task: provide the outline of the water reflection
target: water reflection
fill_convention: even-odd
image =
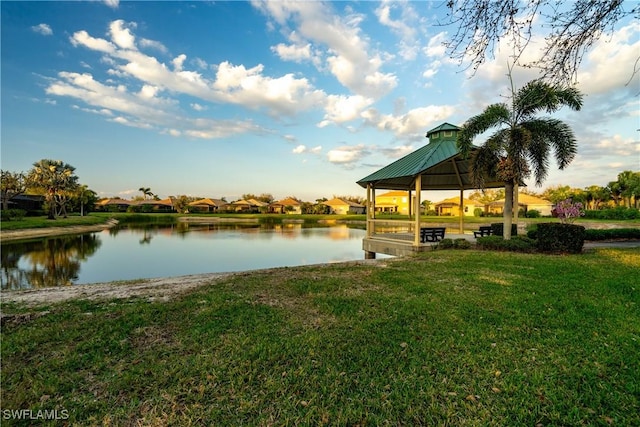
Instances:
[[[363,259],[361,242],[364,232],[360,227],[355,228],[344,225],[321,227],[302,224],[259,224],[255,223],[225,224],[180,223],[166,226],[149,225],[118,227],[98,233],[50,238],[34,241],[2,244],[1,290],[12,290],[64,285],[230,271],[240,271],[253,269]]]
[[[96,234],[83,234],[85,235],[64,236],[56,238],[48,238],[40,241],[10,244],[2,245],[1,258],[2,267],[1,282],[1,290],[11,290],[66,285],[72,284],[78,277],[82,262],[86,260],[96,252],[102,243]]]

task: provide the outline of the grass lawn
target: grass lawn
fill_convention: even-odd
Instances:
[[[47,219],[47,216],[35,217],[26,217],[20,220],[2,221],[1,226],[1,230],[17,230],[37,228],[59,227],[63,227],[83,225],[92,225],[104,223],[109,219],[108,217],[92,215],[80,216],[73,215],[66,218],[60,218],[53,220]]]
[[[638,282],[640,250],[604,249],[580,255],[556,256],[442,249],[399,260],[382,260],[375,264],[340,264],[280,269],[236,275],[163,303],[142,298],[111,301],[80,301],[34,308],[3,304],[3,313],[31,313],[8,320],[2,327],[2,409],[67,410],[71,425],[447,425],[460,426],[640,425],[640,288]]]

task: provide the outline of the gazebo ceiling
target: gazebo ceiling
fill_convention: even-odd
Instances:
[[[432,142],[356,182],[361,186],[365,188],[370,185],[377,189],[385,189],[409,191],[415,188],[416,178],[421,176],[421,189],[426,190],[464,190],[477,188],[472,179],[470,171],[470,158],[463,158],[458,149],[455,140],[442,140]],[[494,177],[485,177],[484,188],[505,187],[503,182]]]

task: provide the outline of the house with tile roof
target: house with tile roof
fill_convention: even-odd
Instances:
[[[434,204],[437,215],[442,216],[459,216],[460,208],[460,197],[452,197],[441,201]],[[484,210],[484,204],[476,201],[465,198],[463,198],[463,216],[474,216],[475,209],[479,208]]]
[[[375,199],[375,208],[377,212],[392,213],[397,213],[405,215],[409,215],[409,191],[390,191],[376,196]]]
[[[364,214],[366,209],[364,205],[354,202],[348,200],[344,200],[340,198],[335,198],[322,203],[329,208],[329,213],[334,214],[339,214],[343,215],[348,214]]]
[[[212,213],[217,212],[223,209],[227,204],[224,200],[218,199],[205,198],[198,200],[194,201],[188,204],[188,209],[193,212],[207,212]]]
[[[519,193],[518,200],[519,210],[523,210],[525,213],[531,210],[537,210],[543,216],[551,216],[551,212],[553,208],[553,203],[547,200],[527,194]],[[505,199],[502,199],[489,203],[487,207],[488,213],[497,214],[502,214],[504,209]]]
[[[271,203],[268,207],[268,213],[291,214],[302,214],[301,207],[302,207],[300,202],[292,198],[289,198]]]

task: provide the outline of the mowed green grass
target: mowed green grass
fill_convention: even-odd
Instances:
[[[4,304],[4,313],[32,313],[8,320],[2,328],[2,409],[67,410],[72,425],[442,425],[463,426],[640,425],[640,287],[639,283],[640,249],[603,249],[572,257],[459,250],[438,250],[399,260],[380,260],[374,264],[341,264],[278,269],[237,275],[164,302],[142,298],[110,301],[82,301],[32,308]]]

